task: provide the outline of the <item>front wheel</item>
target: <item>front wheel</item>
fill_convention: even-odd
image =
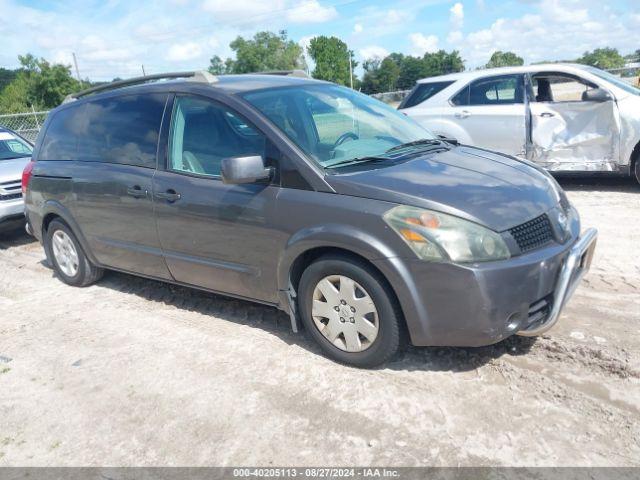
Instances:
[[[395,354],[399,345],[399,329],[400,315],[392,294],[384,281],[377,272],[364,263],[337,254],[322,257],[310,265],[304,272],[300,281],[298,293],[300,315],[307,331],[329,357],[340,362],[360,367],[374,367],[387,361]]]
[[[639,153],[638,157],[634,163],[634,171],[631,173],[633,174],[638,185],[640,185],[640,155]]]

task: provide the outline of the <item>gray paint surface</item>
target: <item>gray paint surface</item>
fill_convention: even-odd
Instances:
[[[373,264],[385,277],[398,298],[414,345],[478,345],[494,343],[513,333],[506,331],[507,318],[513,313],[525,314],[529,304],[552,292],[557,268],[579,232],[579,221],[572,226],[572,238],[524,255],[515,249],[510,261],[465,265],[422,262],[383,220],[381,215],[397,204],[415,205],[461,216],[501,232],[557,208],[557,201],[544,174],[520,160],[467,147],[419,156],[404,163],[374,170],[327,175],[307,158],[258,112],[235,95],[235,91],[282,86],[305,79],[246,78],[236,83],[229,78],[211,87],[180,81],[129,88],[127,92],[191,93],[211,98],[243,114],[277,146],[289,167],[297,171],[308,187],[295,189],[285,184],[224,185],[220,179],[180,174],[165,169],[169,108],[165,114],[159,140],[157,169],[100,163],[64,161],[37,161],[26,202],[29,220],[40,240],[46,215],[59,215],[71,226],[92,261],[102,266],[275,305],[286,311],[290,310],[283,291],[289,287],[291,268],[300,255],[318,248],[336,248],[358,255]],[[174,202],[157,196],[170,190],[182,196]],[[91,97],[60,107],[69,108],[91,101]],[[143,195],[130,195],[138,186]],[[51,114],[43,133],[56,116]],[[95,97],[118,96],[112,92]]]

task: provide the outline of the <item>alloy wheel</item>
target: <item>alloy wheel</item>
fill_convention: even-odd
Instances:
[[[56,230],[52,237],[52,247],[53,255],[61,271],[69,277],[74,277],[78,273],[79,263],[79,257],[75,245],[67,233],[62,230]]]

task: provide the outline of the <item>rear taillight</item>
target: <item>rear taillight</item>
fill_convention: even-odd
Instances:
[[[28,186],[31,178],[33,169],[35,165],[35,161],[30,161],[25,167],[22,174],[22,181],[21,179],[22,191],[23,195],[25,195]]]

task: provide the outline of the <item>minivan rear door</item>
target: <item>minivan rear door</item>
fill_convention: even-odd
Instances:
[[[160,248],[154,217],[152,197],[152,179],[155,172],[158,140],[167,94],[145,94],[109,97],[89,102],[78,108],[62,110],[55,115],[81,110],[81,116],[61,120],[58,125],[67,124],[77,135],[77,159],[70,170],[73,180],[74,201],[72,205],[73,213],[97,260],[106,266],[148,276],[171,279]],[[61,140],[74,141],[67,136]]]
[[[179,282],[230,294],[273,303],[277,302],[277,287],[271,282],[276,276],[278,254],[282,248],[281,242],[273,231],[276,199],[279,187],[269,182],[240,185],[226,185],[221,180],[221,160],[228,157],[258,155],[269,158],[269,143],[263,135],[238,114],[222,104],[208,98],[188,95],[177,95],[174,99],[166,149],[166,166],[158,171],[153,180],[153,192],[159,237],[167,264],[174,278]]]

